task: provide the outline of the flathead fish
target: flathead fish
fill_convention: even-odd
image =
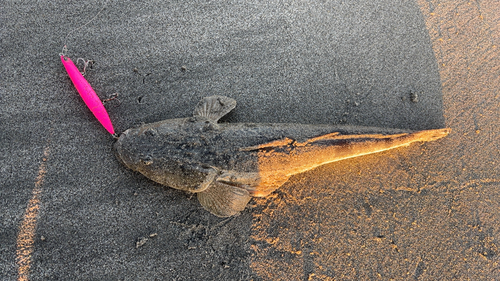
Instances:
[[[163,185],[197,194],[197,198],[204,208],[217,216],[224,217],[231,216],[243,210],[252,196],[262,197],[268,195],[286,182],[291,176],[331,162],[383,151],[408,145],[415,142],[423,142],[437,140],[449,134],[450,128],[418,131],[355,126],[288,124],[219,123],[219,119],[236,107],[236,100],[222,96],[211,96],[201,100],[196,107],[192,117],[166,120],[130,129],[121,134],[115,145],[116,155],[124,165]]]

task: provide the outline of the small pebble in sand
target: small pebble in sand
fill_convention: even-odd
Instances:
[[[414,103],[417,103],[418,101],[418,94],[412,91],[410,91],[410,101]]]
[[[144,245],[149,239],[145,237],[139,237],[136,242],[136,248],[138,248]]]

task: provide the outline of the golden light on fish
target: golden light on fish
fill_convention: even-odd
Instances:
[[[279,142],[275,142],[275,148],[268,150],[268,145],[259,145],[261,150],[258,154],[259,171],[261,183],[252,196],[266,196],[287,181],[290,176],[310,170],[325,164],[346,159],[365,155],[380,152],[399,147],[409,145],[414,142],[423,142],[435,140],[447,136],[451,129],[436,129],[416,132],[388,135],[377,134],[343,135],[337,133],[333,133],[318,137],[312,138],[304,143],[298,143],[287,140]]]

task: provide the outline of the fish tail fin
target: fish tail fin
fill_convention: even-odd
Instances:
[[[442,138],[446,136],[451,132],[451,128],[445,128],[443,129],[436,129],[419,131],[415,132],[410,135],[415,141],[419,141],[423,142],[434,141]]]
[[[251,197],[246,189],[220,182],[214,181],[210,185],[205,191],[197,193],[198,200],[203,207],[204,208],[213,214],[220,217],[228,217],[236,214],[244,210]]]

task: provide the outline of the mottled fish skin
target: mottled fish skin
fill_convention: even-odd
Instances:
[[[225,217],[233,215],[243,210],[252,196],[266,196],[285,183],[289,177],[328,163],[408,145],[414,142],[432,141],[446,136],[451,129],[441,129],[418,131],[355,126],[289,124],[217,123],[218,119],[233,109],[237,105],[233,99],[221,96],[212,96],[203,99],[196,107],[193,117],[176,119],[170,119],[130,129],[121,134],[115,145],[116,156],[126,166],[161,184],[178,189],[196,193],[200,202],[205,209],[218,216]]]

